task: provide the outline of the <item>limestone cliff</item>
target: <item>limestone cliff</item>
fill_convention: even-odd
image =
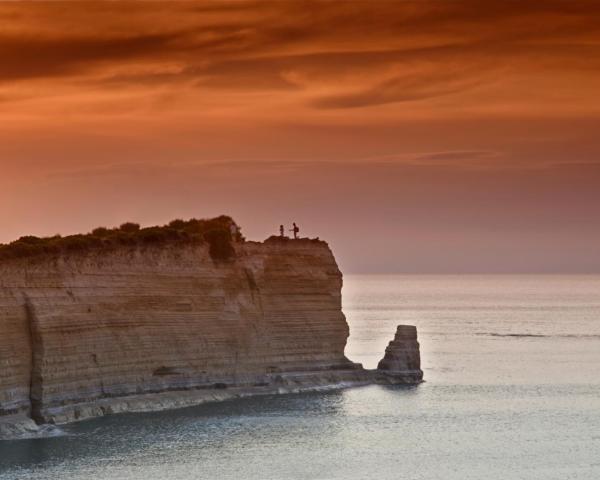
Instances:
[[[341,309],[342,277],[329,246],[320,240],[271,240],[261,243],[240,241],[233,243],[234,253],[227,261],[215,261],[208,243],[198,242],[124,246],[107,250],[100,249],[0,260],[0,415],[24,415],[42,423],[60,423],[120,411],[165,408],[248,394],[290,391],[342,383],[363,383],[373,380],[366,371],[343,356],[349,330]]]

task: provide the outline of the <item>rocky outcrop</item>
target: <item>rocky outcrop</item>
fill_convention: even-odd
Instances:
[[[379,363],[377,369],[378,377],[378,381],[386,383],[399,384],[413,384],[421,382],[423,378],[423,373],[420,367],[420,351],[419,344],[417,340],[417,330],[415,326],[405,325],[399,325],[394,338],[386,348],[384,357]]]
[[[0,417],[4,417],[4,431],[9,415],[30,429],[29,417],[40,423],[62,423],[110,413],[171,408],[251,394],[291,392],[373,382],[373,374],[345,358],[344,350],[349,330],[341,309],[342,275],[326,242],[315,240],[272,240],[264,242],[234,242],[234,256],[226,261],[214,261],[209,245],[202,243],[122,246],[108,251],[101,250],[0,260]]]

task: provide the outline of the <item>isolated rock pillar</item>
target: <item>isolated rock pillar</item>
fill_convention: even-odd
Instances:
[[[423,373],[420,367],[420,353],[419,344],[417,340],[417,330],[415,326],[409,325],[399,325],[394,338],[386,348],[384,358],[379,362],[377,370],[378,376],[378,380],[383,383],[404,384],[411,384],[420,383],[423,378]]]

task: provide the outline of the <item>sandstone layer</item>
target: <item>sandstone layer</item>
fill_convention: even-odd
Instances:
[[[373,382],[373,373],[348,360],[343,354],[349,330],[341,309],[342,275],[326,242],[315,240],[274,240],[234,243],[235,256],[227,261],[215,261],[204,243],[125,247],[106,251],[91,251],[43,257],[0,260],[0,413],[6,431],[9,416],[27,429],[31,421],[57,424],[112,413],[177,407],[245,395],[290,392]]]

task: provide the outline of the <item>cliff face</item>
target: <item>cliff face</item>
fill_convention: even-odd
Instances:
[[[30,412],[30,390],[32,370],[32,345],[30,325],[27,319],[25,304],[22,295],[12,290],[1,288],[0,293],[0,416],[22,412]],[[0,282],[4,281],[1,275]]]
[[[107,253],[91,252],[44,259],[37,258],[3,261],[0,266],[0,415],[24,412],[40,422],[60,422],[106,413],[115,399],[159,392],[265,386],[302,382],[302,375],[332,372],[358,372],[357,366],[343,356],[349,331],[341,309],[341,274],[326,242],[301,240],[237,243],[235,258],[229,262],[214,263],[205,244],[122,248]]]
[[[0,258],[0,439],[38,431],[35,423],[61,423],[112,413],[180,407],[247,395],[279,393],[370,383],[418,383],[422,377],[415,327],[400,327],[377,371],[366,371],[343,356],[349,329],[341,309],[342,275],[327,244],[321,241],[271,239],[263,243],[237,242],[230,259],[216,261],[208,243],[172,241],[158,245],[135,245],[12,259]]]

